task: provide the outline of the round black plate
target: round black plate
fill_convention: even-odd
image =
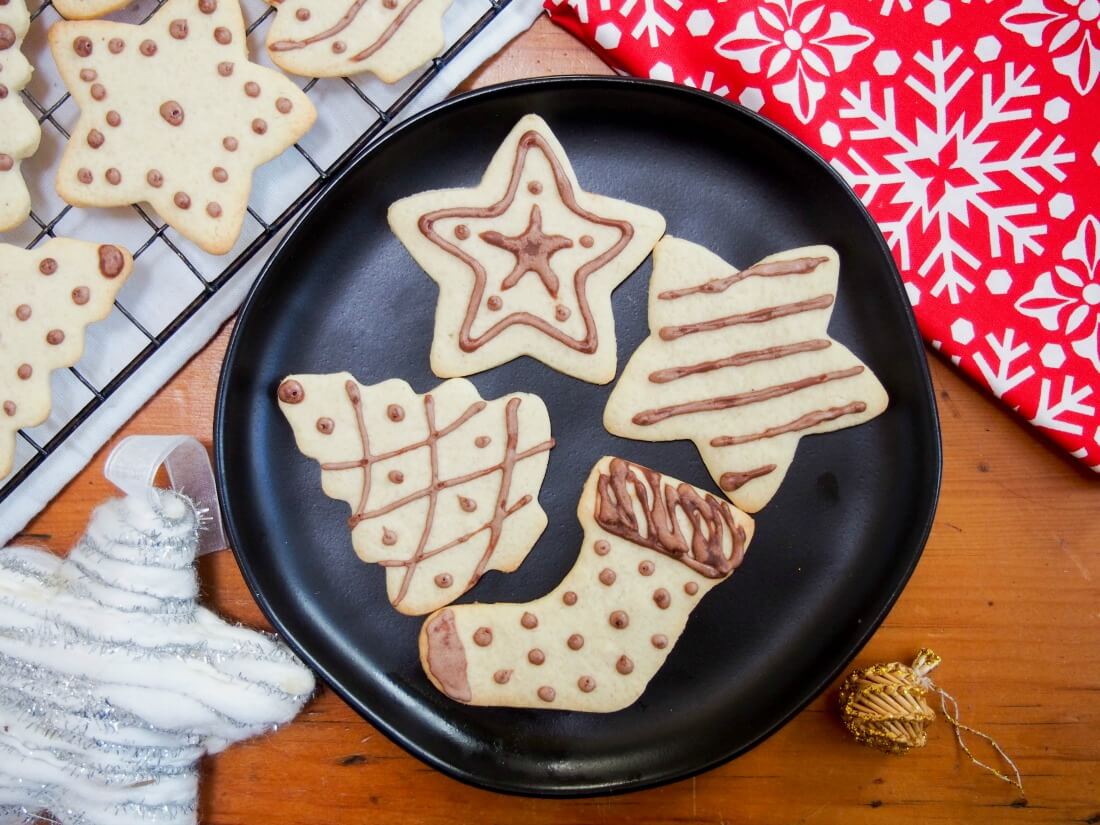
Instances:
[[[769,123],[716,97],[669,85],[628,79],[564,78],[515,83],[455,98],[404,124],[357,161],[309,211],[273,257],[242,311],[223,367],[214,441],[223,511],[240,566],[263,610],[291,645],[360,713],[408,750],[454,777],[497,790],[546,795],[573,795],[620,791],[684,777],[740,754],[773,732],[828,685],[881,622],[917,563],[935,512],[941,462],[937,416],[924,354],[900,280],[880,234],[851,191],[817,156]],[[284,374],[351,370],[364,384],[401,376],[422,393],[438,383],[428,366],[437,289],[387,228],[386,207],[398,198],[427,189],[475,185],[500,142],[522,114],[542,114],[562,142],[584,188],[660,210],[672,235],[696,241],[741,267],[778,250],[814,243],[832,244],[841,254],[841,288],[829,331],[872,367],[890,394],[890,409],[868,425],[804,439],[781,491],[758,516],[756,536],[742,567],[696,608],[678,645],[635,706],[613,714],[474,708],[452,702],[430,685],[417,661],[418,618],[399,615],[386,600],[382,568],[357,561],[346,526],[347,506],[322,494],[317,464],[299,454],[274,398]],[[601,424],[609,388],[581,383],[526,357],[471,378],[486,399],[519,390],[538,393],[548,405],[556,442],[540,497],[550,525],[517,573],[490,573],[462,601],[526,601],[552,589],[575,562],[582,535],[575,513],[579,491],[593,463],[604,454],[619,455],[714,491],[695,447],[687,442],[652,444],[611,437]],[[649,260],[613,294],[621,368],[647,332],[646,300],[651,264]]]

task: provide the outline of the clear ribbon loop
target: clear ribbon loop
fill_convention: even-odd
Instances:
[[[197,439],[189,436],[130,436],[122,440],[108,456],[104,470],[105,477],[126,494],[151,496],[155,487],[156,474],[161,466],[165,467],[172,488],[191,499],[203,517],[203,528],[199,533],[199,556],[227,548],[227,544],[223,529],[212,467],[207,451]]]

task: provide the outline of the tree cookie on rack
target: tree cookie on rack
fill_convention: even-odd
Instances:
[[[550,594],[521,604],[476,604],[447,607],[427,618],[419,640],[421,664],[433,685],[453,699],[467,704],[603,712],[621,710],[636,701],[670,654],[699,600],[739,566],[753,534],[753,520],[726,502],[700,489],[619,458],[604,457],[594,467],[583,489],[577,511],[584,530],[584,542],[574,567]]]
[[[369,71],[386,83],[396,82],[440,53],[445,44],[441,18],[454,0],[265,0],[279,11],[268,33],[266,47],[273,62],[287,72],[308,77],[346,77]]]
[[[224,254],[234,246],[242,228],[255,168],[291,147],[313,124],[317,112],[305,94],[283,74],[248,61],[244,22],[238,0],[169,0],[145,24],[135,25],[101,21],[56,23],[49,31],[50,45],[63,79],[82,111],[57,172],[57,191],[67,202],[79,206],[117,206],[147,201],[167,223],[209,253]]]
[[[389,225],[411,254],[440,287],[430,365],[440,377],[464,376],[485,370],[528,354],[558,371],[600,385],[614,379],[617,361],[610,292],[639,266],[664,232],[665,219],[653,210],[581,190],[564,150],[542,118],[529,114],[518,122],[495,154],[478,187],[428,191],[399,200],[389,208]]]
[[[20,92],[30,80],[33,70],[29,62],[21,52],[22,41],[29,27],[30,18],[23,0],[0,0],[0,231],[12,230],[28,217],[31,207],[30,195],[21,174],[21,161],[33,155],[39,145],[41,130],[37,120],[24,104]]]
[[[888,397],[879,380],[856,356],[826,333],[837,291],[839,263],[836,251],[826,246],[805,247],[772,255],[741,272],[699,245],[667,236],[656,246],[649,300],[650,335],[633,355],[609,399],[604,416],[605,427],[615,435],[647,441],[693,440],[717,484],[739,508],[756,513],[772,498],[788,470],[801,436],[859,425],[886,410]]]
[[[394,379],[366,387],[346,373],[288,376],[276,391],[280,407],[291,426],[300,452],[320,462],[322,488],[329,497],[346,501],[353,510],[349,522],[354,550],[363,561],[385,566],[389,599],[398,611],[412,615],[427,613],[463,595],[487,570],[513,571],[521,564],[548,522],[537,498],[553,444],[548,413],[540,397],[519,392],[491,401],[482,400],[472,382],[460,379],[446,381],[428,393],[417,395],[405,381]]]
[[[119,246],[55,238],[32,250],[0,243],[0,479],[11,471],[17,430],[38,425],[47,419],[51,406],[50,371],[78,363],[84,349],[84,327],[109,315],[116,295],[131,273],[133,261],[129,252]]]

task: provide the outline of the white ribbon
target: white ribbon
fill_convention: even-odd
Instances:
[[[157,473],[162,464],[166,469],[171,487],[191,499],[202,514],[203,527],[199,535],[199,556],[227,548],[227,544],[222,525],[213,471],[207,451],[197,439],[189,436],[130,436],[122,440],[108,456],[104,470],[104,476],[127,495],[145,495],[153,498]]]

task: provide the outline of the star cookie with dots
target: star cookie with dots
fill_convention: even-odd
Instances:
[[[106,317],[112,310],[114,299],[133,269],[131,254],[118,246],[57,238],[31,250],[0,243],[0,434],[0,479],[12,470],[17,430],[38,425],[47,419],[51,406],[50,371],[77,364],[83,354],[85,326]]]
[[[292,146],[313,124],[317,112],[305,94],[283,74],[248,61],[244,20],[237,0],[169,0],[144,24],[134,25],[102,21],[56,23],[49,31],[50,46],[64,81],[82,111],[57,171],[57,192],[75,206],[118,206],[146,201],[171,226],[206,251],[217,255],[230,251],[241,232],[255,168]]]
[[[38,147],[41,131],[37,120],[25,105],[19,93],[31,79],[32,67],[21,51],[21,44],[29,26],[30,18],[23,0],[0,0],[0,220],[0,231],[12,230],[28,217],[31,207],[30,197],[20,169],[21,161],[34,154]]]
[[[346,77],[369,71],[387,83],[395,82],[421,66],[441,52],[446,44],[441,19],[453,0],[266,0],[279,11],[267,35],[266,47],[273,62],[287,72],[310,77]]]
[[[616,343],[610,297],[612,290],[639,266],[665,231],[665,219],[653,210],[582,190],[560,143],[541,118],[528,114],[517,123],[495,154],[478,187],[423,192],[398,201],[389,208],[389,225],[417,262],[440,287],[430,365],[440,377],[466,376],[528,354],[565,374],[600,385],[613,379],[616,368]]]

